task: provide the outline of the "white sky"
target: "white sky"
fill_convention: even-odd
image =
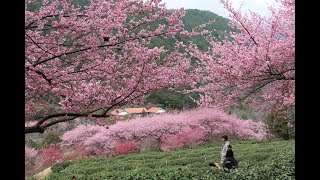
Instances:
[[[161,1],[166,3],[167,8],[175,8],[173,9],[184,7],[184,9],[193,9],[208,10],[217,14],[224,17],[227,17],[227,10],[225,10],[223,6],[219,1],[220,0],[162,0],[164,1]],[[268,15],[269,13],[267,7],[271,5],[275,5],[276,4],[275,0],[231,0],[231,1],[234,6],[236,10],[240,7],[241,3],[243,3],[242,8],[244,10],[249,10],[261,13],[263,15]]]

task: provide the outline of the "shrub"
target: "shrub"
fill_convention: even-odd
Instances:
[[[164,135],[162,138],[162,143],[161,150],[166,151],[171,150],[175,150],[184,146],[191,148],[195,147],[197,145],[202,143],[204,138],[204,131],[200,129],[197,129],[185,128],[180,133],[172,135]]]
[[[75,145],[73,148],[66,153],[65,154],[64,158],[62,159],[67,160],[72,160],[80,158],[82,158],[88,155],[88,151],[89,152],[85,146],[81,145]]]
[[[140,152],[145,152],[147,151],[160,149],[160,142],[161,144],[160,140],[155,139],[157,138],[150,137],[146,137],[148,138],[143,139],[140,144]]]
[[[115,146],[114,152],[112,152],[116,155],[121,155],[130,153],[135,152],[139,149],[139,145],[135,142],[129,141],[125,142],[119,143]]]
[[[283,113],[274,111],[273,111],[267,116],[266,121],[267,126],[270,134],[277,138],[288,140],[289,139],[294,138],[294,127],[290,124],[290,120],[291,120],[288,114]]]
[[[130,141],[139,143],[141,148],[142,142],[147,139],[154,139],[156,144],[160,142],[165,144],[159,144],[165,150],[174,149],[184,146],[192,147],[203,142],[205,136],[209,134],[215,136],[219,136],[222,134],[229,134],[233,137],[242,138],[258,139],[259,140],[264,139],[266,134],[263,123],[249,120],[241,120],[231,115],[229,115],[220,110],[205,108],[187,111],[179,112],[175,112],[132,119],[129,121],[120,121],[115,124],[108,127],[92,125],[81,125],[70,131],[63,134],[62,139],[62,145],[67,147],[76,144],[81,144],[85,146],[92,152],[99,152],[95,154],[108,156],[110,155],[114,155],[114,150],[119,143]],[[184,135],[178,134],[188,130]],[[181,139],[185,139],[180,143]]]
[[[247,120],[248,118],[249,117],[245,114],[242,114],[240,117],[240,119]]]
[[[144,153],[139,153],[113,158],[93,158],[74,161],[71,166],[58,173],[54,172],[50,175],[49,179],[71,179],[73,174],[79,179],[157,179],[187,179],[226,180],[230,179],[243,180],[247,179],[272,180],[280,179],[283,180],[295,179],[294,170],[295,166],[294,161],[295,157],[294,155],[295,141],[257,141],[235,140],[232,144],[234,145],[235,157],[240,162],[238,167],[232,170],[228,173],[222,173],[216,168],[212,169],[207,163],[219,160],[219,154],[221,150],[219,145],[206,144],[191,150],[183,149],[171,152],[161,152],[157,151]]]
[[[67,161],[63,161],[65,162],[58,163],[54,165],[53,165],[51,169],[53,173],[57,172],[58,173],[63,170],[71,164],[71,162]]]
[[[42,143],[37,143],[35,140],[29,139],[26,141],[26,145],[29,147],[37,149],[41,149],[42,147]]]
[[[174,150],[178,149],[179,148],[183,147],[184,143],[183,142],[180,138],[180,136],[176,135],[165,135],[161,138],[162,140],[161,150],[165,151]]]
[[[36,149],[28,147],[25,147],[25,158],[28,159],[34,158],[37,154],[38,152]]]
[[[32,174],[39,168],[42,166],[42,159],[39,158],[39,156],[37,156],[39,153],[39,151],[33,148],[32,148],[25,146],[25,176],[28,176]]]
[[[52,132],[47,132],[49,133],[45,134],[44,138],[43,143],[44,146],[52,144],[56,144],[61,142],[61,140],[59,134]]]
[[[49,166],[53,164],[54,163],[60,162],[62,160],[63,156],[63,154],[56,146],[52,145],[52,146],[40,150],[40,154],[43,159],[44,163],[43,161],[44,166]]]
[[[192,148],[202,143],[204,139],[204,136],[205,132],[203,130],[199,129],[192,129],[188,128],[188,129],[183,130],[179,135],[183,140],[185,146]]]

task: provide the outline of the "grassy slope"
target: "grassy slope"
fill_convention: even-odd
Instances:
[[[125,155],[112,158],[99,158],[78,160],[74,161],[63,170],[59,172],[55,172],[57,166],[53,166],[53,172],[48,179],[69,179],[74,175],[79,179],[100,179],[194,179],[260,179],[295,179],[294,174],[294,141],[279,141],[265,142],[245,141],[232,141],[235,156],[239,162],[239,167],[235,170],[229,173],[220,173],[217,169],[213,169],[208,166],[208,163],[214,161],[219,162],[220,144],[205,144],[193,149],[184,148],[176,151],[168,152],[153,151],[145,153],[138,153],[129,155]]]

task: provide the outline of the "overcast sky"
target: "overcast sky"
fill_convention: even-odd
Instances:
[[[163,0],[163,2],[165,2],[167,6],[167,8],[179,8],[183,7],[186,9],[193,9],[208,10],[217,14],[221,16],[227,17],[227,12],[218,0]],[[257,11],[263,15],[268,15],[269,11],[268,13],[267,7],[271,5],[275,5],[275,0],[231,0],[232,3],[237,10],[239,8],[241,3],[243,3],[242,9],[246,10]]]

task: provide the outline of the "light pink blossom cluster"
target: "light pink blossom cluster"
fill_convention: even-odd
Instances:
[[[28,176],[35,173],[34,172],[39,168],[42,167],[43,163],[43,161],[39,155],[40,154],[39,151],[33,148],[31,148],[27,146],[25,146],[25,175]]]
[[[90,154],[89,153],[89,152],[85,146],[78,144],[80,145],[76,145],[71,148],[73,149],[70,149],[64,152],[64,154],[63,159],[66,160],[72,160],[85,157]]]
[[[140,144],[146,139],[155,139],[163,150],[175,149],[190,144],[196,145],[202,142],[206,134],[209,134],[218,136],[222,134],[231,134],[236,137],[241,138],[264,139],[266,136],[266,132],[263,123],[256,122],[249,120],[241,120],[216,109],[204,108],[194,110],[157,115],[133,119],[128,121],[121,121],[111,126],[107,130],[104,126],[85,125],[81,125],[63,135],[61,144],[65,147],[71,146],[80,143],[91,149],[99,149],[104,151],[104,154],[110,154],[119,143],[130,141]]]
[[[269,8],[271,15],[264,17],[258,13],[254,12],[247,13],[233,8],[232,3],[228,0],[221,0],[221,2],[230,13],[230,21],[229,25],[237,30],[229,35],[223,34],[219,37],[222,42],[215,38],[211,39],[211,50],[207,52],[201,52],[197,49],[193,47],[190,48],[194,56],[201,60],[203,67],[199,74],[203,74],[202,81],[203,86],[198,87],[198,91],[204,94],[199,101],[199,105],[212,107],[216,106],[221,107],[228,107],[236,104],[241,100],[259,109],[266,110],[274,109],[281,110],[295,105],[295,0],[280,0],[279,5]]]
[[[25,157],[26,159],[33,158],[38,154],[38,151],[36,149],[25,146]]]
[[[169,52],[163,47],[149,48],[150,42],[159,36],[169,38],[180,34],[184,36],[189,35],[183,28],[183,23],[181,19],[185,13],[184,9],[168,10],[160,0],[120,0],[116,1],[92,0],[83,7],[73,6],[73,0],[60,0],[58,1],[42,1],[42,6],[37,10],[28,10],[31,1],[26,1],[25,20],[25,54],[26,86],[25,91],[26,99],[26,114],[33,115],[41,109],[47,111],[54,101],[58,101],[60,107],[55,106],[56,110],[66,110],[80,113],[110,107],[116,104],[136,103],[148,93],[157,89],[175,87],[195,83],[196,75],[190,72],[190,60],[182,50],[184,44],[177,41],[174,50]],[[158,22],[155,30],[150,24]],[[160,60],[160,55],[167,55]]]
[[[113,153],[115,154],[113,155],[121,155],[131,153],[137,151],[139,148],[139,144],[138,144],[135,142],[129,141],[125,141],[127,142],[123,142],[119,143],[116,145]]]
[[[45,166],[49,166],[55,163],[61,162],[61,161],[63,157],[63,152],[58,148],[60,147],[53,146],[49,146],[51,147],[44,148],[40,150],[40,154],[39,154],[43,159],[43,165]]]
[[[180,148],[184,146],[193,147],[203,142],[205,133],[204,130],[200,129],[192,129],[189,127],[187,128],[183,128],[179,133],[171,135],[166,135],[162,136],[161,141],[162,142],[160,150],[167,151],[174,150]]]
[[[26,73],[25,80],[25,111],[27,116],[39,122],[37,125],[25,128],[25,133],[42,132],[54,124],[73,120],[79,117],[85,117],[89,119],[98,118],[94,113],[100,110],[109,110],[127,104],[138,104],[152,91],[168,88],[177,88],[183,85],[196,86],[199,76],[192,70],[190,62],[191,58],[186,49],[187,46],[174,36],[195,36],[201,34],[200,30],[193,30],[189,32],[184,29],[182,18],[185,14],[184,9],[169,10],[161,0],[119,0],[115,1],[91,0],[81,7],[74,5],[74,0],[49,1],[45,0],[39,9],[30,9],[32,1],[26,1],[25,8],[25,69]],[[162,47],[151,47],[149,43],[160,37],[171,39],[175,44],[173,49],[169,51]],[[44,113],[44,117],[35,116],[40,110]]]
[[[36,121],[28,121],[26,122],[25,123],[25,127],[29,127],[33,126],[38,122]]]

